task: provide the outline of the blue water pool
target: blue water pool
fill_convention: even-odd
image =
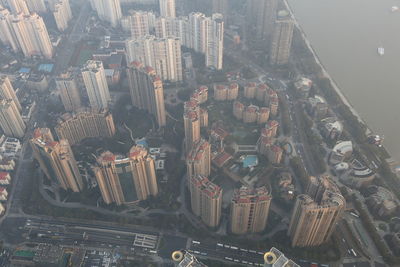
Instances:
[[[242,156],[242,160],[243,166],[244,168],[249,167],[253,167],[258,165],[258,157],[255,155],[245,155],[247,156]]]

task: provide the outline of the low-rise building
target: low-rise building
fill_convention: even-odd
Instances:
[[[0,201],[7,201],[8,197],[8,193],[6,189],[7,188],[1,187],[0,188]]]
[[[316,95],[314,97],[310,97],[308,100],[306,107],[307,110],[310,115],[316,118],[323,118],[327,116],[329,108],[327,103],[325,99],[323,97]]]
[[[8,157],[4,157],[0,156],[0,170],[5,171],[13,171],[16,165],[14,159]]]
[[[0,185],[9,185],[11,181],[11,178],[9,172],[0,172]]]
[[[0,203],[0,216],[2,216],[4,214],[5,210],[4,206],[2,206],[4,205]]]
[[[21,148],[21,144],[19,140],[19,139],[11,137],[6,137],[3,135],[0,139],[1,144],[0,145],[0,154],[6,157],[15,157],[18,152],[19,152]]]
[[[313,84],[312,80],[309,79],[305,77],[299,77],[294,83],[294,88],[299,92],[302,97],[306,98],[309,96],[309,92],[311,89]]]

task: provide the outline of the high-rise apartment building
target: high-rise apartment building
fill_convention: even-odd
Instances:
[[[190,110],[189,110],[183,113],[184,121],[185,143],[185,150],[187,154],[190,152],[194,144],[200,141],[201,136],[200,133],[201,122],[200,119],[198,112]]]
[[[303,194],[298,196],[293,210],[288,232],[288,234],[292,241],[292,246],[297,247],[302,247],[317,246],[322,244],[329,240],[335,228],[336,224],[341,217],[346,205],[346,202],[339,190],[329,177],[325,176],[320,178],[311,177],[307,191],[307,195]]]
[[[0,76],[0,99],[12,99],[18,110],[20,111],[23,109],[22,108],[14,90],[14,89],[8,77],[6,76]]]
[[[266,187],[261,187],[254,189],[246,187],[241,187],[240,189],[236,189],[233,196],[231,204],[231,229],[232,233],[237,234],[241,234],[262,232],[265,229],[269,212],[270,203],[272,198],[270,193]]]
[[[62,139],[58,142],[54,140],[49,129],[46,128],[42,129],[37,128],[34,132],[33,137],[30,141],[31,143],[35,158],[38,162],[42,170],[48,179],[57,181],[64,190],[70,189],[74,192],[80,192],[84,187],[83,181],[79,171],[78,166],[70,146],[67,139]]]
[[[81,70],[83,79],[87,92],[89,100],[90,106],[93,108],[108,108],[109,103],[111,99],[107,82],[103,65],[102,61],[88,60]]]
[[[198,12],[194,13],[189,13],[187,34],[189,35],[188,39],[189,47],[193,49],[197,52],[204,53],[206,60],[206,66],[211,67],[218,69],[222,69],[223,61],[223,46],[224,24],[222,15],[217,13],[212,15],[212,17],[207,17],[201,13]]]
[[[100,20],[103,20],[110,23],[112,27],[116,27],[120,25],[121,18],[122,16],[122,12],[120,4],[120,0],[91,0],[91,4],[92,8],[96,11],[98,16]]]
[[[155,26],[155,35],[159,38],[166,38],[172,36],[179,38],[183,46],[188,46],[189,48],[189,44],[188,37],[189,39],[188,29],[189,25],[188,21],[188,17],[180,17],[176,18],[166,17],[158,17],[155,21],[154,28]]]
[[[223,16],[217,12],[210,17],[205,16],[203,13],[197,12],[191,12],[188,17],[170,18],[158,18],[155,23],[155,33],[157,37],[164,38],[168,37],[172,35],[179,39],[182,45],[193,49],[197,52],[201,53],[205,55],[206,66],[215,68],[216,69],[222,69],[223,63],[223,45],[224,27]]]
[[[141,109],[147,110],[151,114],[155,116],[157,122],[159,127],[166,126],[166,116],[164,100],[163,85],[161,79],[156,75],[156,71],[150,67],[143,67],[142,63],[135,62],[132,66],[127,69],[128,82],[129,84],[131,97],[133,105]]]
[[[188,180],[193,176],[198,175],[202,175],[208,177],[211,171],[211,148],[209,143],[203,139],[193,144],[193,146],[186,158],[187,172]]]
[[[176,16],[176,11],[175,0],[159,0],[160,14],[161,17],[170,17],[175,18]]]
[[[223,50],[224,30],[224,26],[223,15],[216,13],[212,15],[212,18],[209,24],[208,35],[208,41],[209,41],[205,55],[206,57],[206,66],[210,67],[214,67],[215,69],[219,70],[223,68]]]
[[[26,0],[7,0],[8,5],[10,9],[10,10],[13,14],[17,14],[21,13],[24,15],[29,15],[30,13],[30,11],[28,7],[27,2]]]
[[[254,36],[260,41],[264,40],[269,40],[273,30],[274,20],[275,22],[278,4],[278,0],[248,0],[248,12],[247,21],[249,30],[255,34],[249,36]]]
[[[150,34],[150,27],[151,21],[150,21],[154,15],[153,13],[141,11],[134,11],[130,14],[129,18],[130,30],[132,39],[137,39],[140,37],[142,37]]]
[[[290,54],[293,34],[294,24],[293,20],[290,16],[288,11],[282,10],[278,12],[277,20],[275,21],[273,33],[270,47],[269,60],[271,65],[284,65],[288,63]]]
[[[64,106],[65,110],[69,112],[76,111],[82,106],[81,102],[81,98],[78,86],[77,85],[74,75],[71,70],[69,70],[59,75],[55,80],[58,91],[59,90],[62,102]]]
[[[45,1],[43,0],[26,0],[26,3],[30,13],[39,13],[41,14],[47,12],[47,7],[46,9]],[[20,0],[18,1],[22,1],[24,0]]]
[[[74,113],[66,113],[59,119],[55,130],[59,139],[67,139],[71,145],[78,143],[84,139],[90,137],[112,137],[115,133],[115,127],[112,115],[108,110],[85,109],[81,109]]]
[[[35,13],[31,13],[30,15],[24,15],[21,13],[12,16],[11,21],[11,29],[8,29],[9,31],[13,31],[13,36],[15,36],[19,48],[23,53],[25,57],[39,56],[43,56],[44,58],[51,59],[53,55],[53,49],[52,44],[49,37],[46,26],[43,20],[39,15]]]
[[[19,44],[16,36],[14,31],[12,27],[12,18],[13,18],[9,10],[1,6],[0,7],[0,39],[3,44],[8,46],[12,48],[15,53],[19,50]]]
[[[14,137],[18,138],[22,138],[25,132],[26,126],[18,109],[17,106],[12,99],[2,99],[0,102],[0,125],[5,135]]]
[[[160,38],[150,35],[145,36],[137,39],[131,39],[126,42],[126,48],[128,65],[132,64],[132,62],[140,62],[147,66],[153,67],[157,74],[162,80],[166,80],[174,82],[183,80],[181,53],[181,43],[179,38],[174,37]]]
[[[128,157],[119,156],[109,152],[104,152],[97,160],[99,165],[93,169],[104,201],[106,204],[115,203],[118,205],[135,203],[141,200],[144,200],[151,196],[156,196],[158,193],[158,189],[155,168],[154,159],[150,156],[145,148],[140,146],[135,146],[131,148]]]
[[[58,2],[54,4],[53,10],[53,14],[58,30],[62,32],[66,29],[68,28],[69,21],[72,19],[72,13],[70,7],[69,0],[59,0]]]
[[[214,227],[218,226],[220,219],[221,215],[222,195],[222,188],[209,181],[207,177],[200,175],[190,177],[190,183],[191,205],[192,211],[195,215],[200,217],[205,224],[210,227]]]

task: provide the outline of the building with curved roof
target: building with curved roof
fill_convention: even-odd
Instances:
[[[59,139],[67,139],[71,145],[81,142],[83,139],[91,137],[112,137],[115,133],[115,127],[112,115],[107,109],[88,109],[84,108],[78,110],[77,113],[65,113],[58,119],[58,123],[55,130]]]

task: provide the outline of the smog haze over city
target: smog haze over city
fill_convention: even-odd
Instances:
[[[400,3],[396,0],[301,0],[0,0],[0,266],[77,267],[126,267],[130,266],[185,267],[261,266],[272,267],[373,267],[400,266],[400,163],[398,111],[398,62]]]

